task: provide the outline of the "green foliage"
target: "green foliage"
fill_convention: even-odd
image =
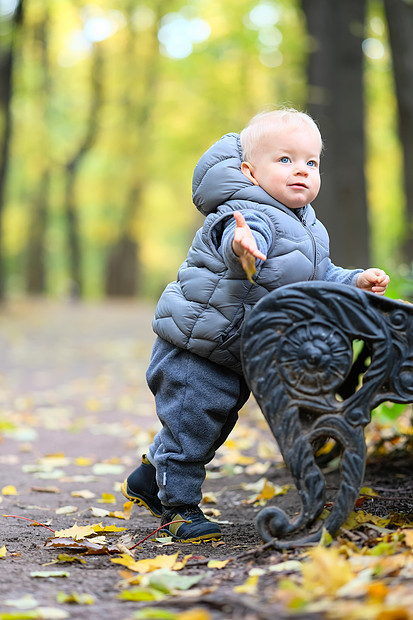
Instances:
[[[147,2],[102,0],[95,6],[83,0],[26,0],[23,30],[19,43],[14,79],[13,104],[14,129],[3,227],[9,290],[20,293],[24,287],[28,247],[34,233],[31,217],[38,203],[47,209],[45,240],[47,284],[49,294],[62,295],[70,288],[69,253],[65,200],[68,167],[90,131],[90,109],[97,75],[93,64],[98,51],[103,61],[102,93],[97,114],[97,136],[81,158],[74,185],[86,296],[95,297],[102,294],[107,260],[112,248],[125,233],[137,243],[141,294],[156,298],[166,283],[174,278],[194,233],[203,221],[191,202],[191,180],[193,168],[202,152],[225,132],[240,130],[254,113],[279,103],[303,108],[306,100],[306,54],[309,43],[299,0],[182,0]],[[396,135],[396,105],[387,36],[381,1],[371,0],[366,36],[383,46],[383,56],[366,56],[366,97],[368,152],[367,170],[374,262],[385,268],[396,270],[398,246],[403,233],[404,198],[401,177],[401,151]],[[198,41],[191,40],[187,53],[158,38],[158,32],[178,19],[190,29],[179,37],[181,45],[199,25],[206,29]],[[51,172],[49,192],[41,189],[45,172]]]

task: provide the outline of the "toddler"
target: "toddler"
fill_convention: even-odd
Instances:
[[[175,281],[167,286],[158,303],[152,327],[157,335],[146,377],[149,386],[155,397],[156,411],[162,426],[141,463],[122,484],[122,492],[130,500],[144,506],[164,524],[172,522],[162,533],[179,542],[217,541],[221,536],[219,524],[208,520],[199,507],[206,465],[225,440],[236,423],[239,411],[249,397],[249,389],[244,378],[240,361],[240,332],[246,312],[267,293],[283,285],[306,280],[334,281],[383,295],[390,279],[381,269],[349,270],[334,265],[329,258],[329,239],[326,229],[317,219],[311,204],[320,190],[320,157],[322,141],[317,125],[307,114],[289,109],[258,114],[240,134],[230,133],[224,136],[203,155],[195,169],[193,180],[193,199],[196,206],[206,218],[203,226],[197,233]],[[256,272],[253,281],[247,278],[240,261],[246,259],[255,261]]]

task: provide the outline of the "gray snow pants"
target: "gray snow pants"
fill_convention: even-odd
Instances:
[[[233,428],[238,418],[238,412],[248,399],[250,391],[243,377],[234,371],[170,344],[159,337],[155,342],[146,376],[149,387],[154,395],[157,414],[162,424],[162,428],[156,435],[147,455],[156,468],[160,500],[164,506],[174,506],[182,504],[198,505],[202,499],[201,487],[205,478],[205,465],[212,460],[216,451],[224,442]]]

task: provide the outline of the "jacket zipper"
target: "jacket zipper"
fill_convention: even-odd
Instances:
[[[314,236],[310,229],[308,227],[303,215],[300,215],[299,218],[303,226],[304,226],[310,237],[312,242],[314,252],[313,271],[312,275],[310,279],[311,280],[315,280],[317,262],[316,245],[316,241]]]

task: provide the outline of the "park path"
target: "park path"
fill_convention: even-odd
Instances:
[[[152,397],[145,383],[145,374],[154,338],[151,326],[153,305],[138,301],[96,303],[28,300],[8,304],[0,310],[0,544],[7,554],[0,561],[0,617],[29,605],[21,617],[70,618],[81,620],[132,618],[133,603],[118,600],[119,567],[104,555],[89,555],[86,560],[49,566],[59,556],[59,549],[44,549],[51,532],[26,520],[30,519],[48,526],[54,531],[103,522],[104,526],[123,526],[131,537],[140,540],[159,526],[159,522],[143,509],[134,507],[130,519],[112,518],[112,512],[123,513],[125,500],[120,492],[120,483],[135,466],[139,455],[146,449],[158,427]],[[264,460],[271,451],[258,437],[269,435],[261,417],[250,428],[240,424],[211,477],[221,499],[223,531],[227,533],[225,547],[207,550],[211,557],[230,557],[261,542],[252,523],[257,509],[250,505],[239,511],[241,496],[245,499],[249,494],[241,488],[242,482],[256,480],[268,466],[268,461],[256,467],[256,456],[259,446]],[[72,605],[56,602],[60,593],[93,596],[94,605]],[[66,579],[32,577],[40,570],[64,570],[69,574]],[[165,552],[159,544],[148,540],[140,556],[152,557]],[[220,479],[220,464],[230,478],[224,484]],[[244,568],[240,566],[239,583],[245,579]],[[205,552],[206,545],[201,545],[197,553]]]

